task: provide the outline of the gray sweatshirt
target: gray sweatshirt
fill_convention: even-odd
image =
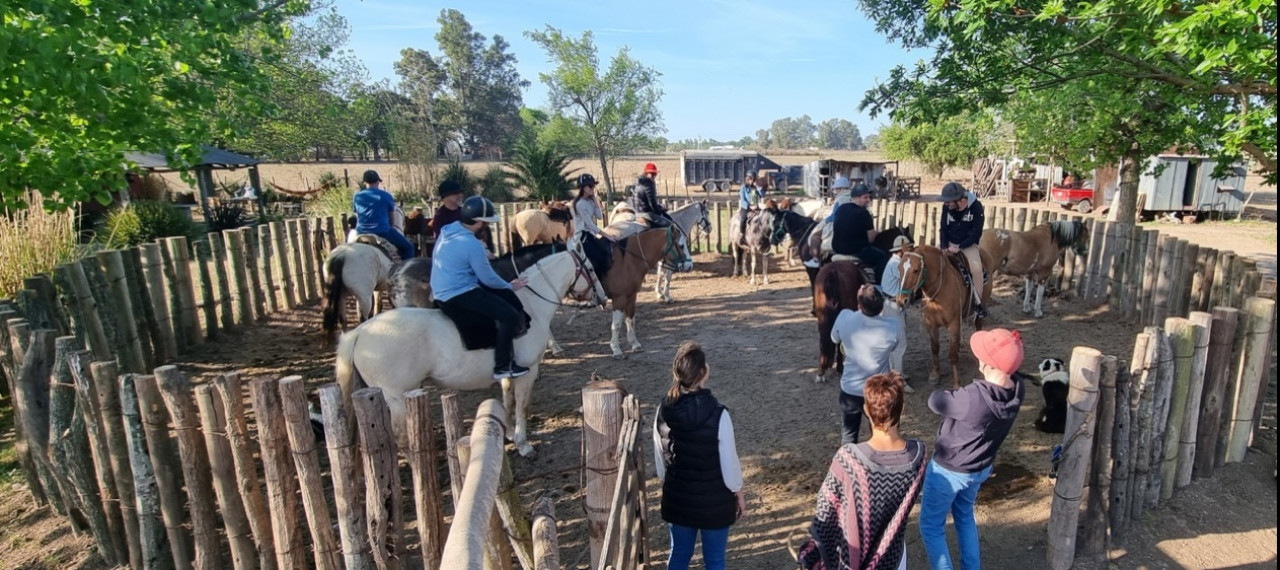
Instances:
[[[931,410],[944,417],[936,440],[933,459],[941,466],[958,473],[976,473],[993,465],[996,453],[1012,428],[1025,393],[1025,382],[1021,375],[1014,373],[1014,388],[1007,389],[983,380],[975,380],[971,384],[955,390],[936,390],[929,396],[928,405]]]

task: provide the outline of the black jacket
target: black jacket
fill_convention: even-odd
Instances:
[[[724,484],[720,464],[718,435],[721,416],[725,408],[705,389],[683,395],[675,404],[660,406],[660,419],[670,430],[671,457],[665,473],[661,503],[661,516],[669,523],[692,528],[711,530],[725,528],[734,523],[736,518],[736,496]]]
[[[970,197],[970,203],[965,210],[957,211],[944,207],[941,220],[940,247],[945,248],[953,244],[962,249],[979,244],[983,231],[985,214],[982,203]]]
[[[832,233],[832,249],[834,253],[848,255],[857,255],[870,244],[867,237],[868,231],[874,230],[874,219],[866,208],[853,203],[847,203],[838,207],[834,213]]]
[[[652,213],[666,215],[667,211],[658,200],[656,189],[656,185],[650,181],[645,182],[638,182],[635,187],[632,202],[637,214],[641,214]]]

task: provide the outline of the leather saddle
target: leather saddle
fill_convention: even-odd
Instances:
[[[437,301],[433,307],[438,309],[452,321],[457,328],[466,350],[482,350],[493,349],[496,345],[497,325],[494,320],[488,318],[461,307],[444,305]],[[517,332],[514,338],[519,338],[528,332],[531,321],[531,317],[523,310],[524,324]]]
[[[854,263],[862,274],[866,284],[878,285],[875,274],[875,268],[858,257],[854,255],[838,254],[834,253],[830,255],[830,262],[849,262]]]
[[[359,243],[376,247],[386,255],[394,265],[402,261],[397,248],[386,239],[374,234],[358,234],[354,243]]]

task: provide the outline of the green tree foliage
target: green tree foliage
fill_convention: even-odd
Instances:
[[[609,172],[609,160],[644,147],[652,134],[663,131],[661,111],[658,106],[663,93],[658,82],[660,73],[634,59],[625,47],[612,58],[607,69],[602,70],[592,33],[586,30],[579,38],[568,37],[558,29],[548,26],[543,31],[525,32],[528,38],[544,48],[553,67],[552,72],[540,74],[540,80],[548,86],[551,105],[588,133],[592,151],[599,161],[610,200],[615,190]]]
[[[860,0],[861,8],[876,22],[877,30],[908,48],[934,47],[934,58],[910,70],[901,66],[893,70],[887,80],[869,91],[860,106],[874,114],[887,111],[914,124],[969,109],[1003,105],[1021,93],[1043,91],[1042,101],[1053,103],[1049,113],[1071,118],[1073,128],[1092,133],[1115,133],[1129,140],[1114,145],[1110,136],[1091,150],[1096,160],[1136,164],[1148,155],[1176,146],[1188,146],[1217,155],[1220,163],[1229,163],[1247,153],[1273,183],[1276,175],[1276,3],[1263,0],[1228,0],[1199,3],[1164,0],[1119,3],[1102,0],[1065,3],[1058,0],[945,2],[917,0]],[[1138,169],[1123,170],[1119,219],[1131,221],[1137,191]],[[1068,97],[1089,96],[1087,102],[1069,101]]]
[[[107,248],[122,249],[153,241],[159,238],[183,236],[195,239],[198,232],[195,224],[182,212],[176,207],[166,202],[136,200],[124,207],[111,210],[97,232],[97,238]]]
[[[972,164],[974,160],[988,154],[991,149],[991,134],[993,126],[990,116],[965,113],[933,123],[910,124],[898,121],[881,129],[878,135],[879,143],[888,158],[894,160],[914,160],[923,164],[928,172],[941,178],[948,167]]]
[[[496,203],[511,202],[515,201],[514,186],[511,179],[511,174],[504,169],[501,164],[492,164],[485,171],[478,181],[481,194]]]
[[[537,137],[528,132],[515,147],[509,161],[509,166],[514,170],[510,174],[510,180],[515,186],[524,188],[528,198],[543,201],[563,200],[570,197],[574,182],[569,178],[579,169],[569,169],[570,157],[558,152],[555,148],[541,143]]]
[[[771,137],[771,147],[785,149],[806,149],[812,146],[818,129],[807,114],[799,118],[793,118],[789,117],[775,120],[771,125],[769,130]]]
[[[220,93],[233,89],[241,95],[233,104],[247,113],[267,108],[261,95],[269,79],[264,65],[277,57],[264,49],[254,57],[245,49],[245,37],[264,45],[274,45],[286,37],[286,20],[307,10],[306,0],[281,0],[265,3],[254,0],[114,0],[108,3],[79,0],[8,0],[0,6],[0,101],[4,101],[0,124],[0,203],[21,208],[25,188],[44,189],[48,206],[63,206],[92,197],[107,203],[111,191],[126,187],[120,168],[124,151],[137,149],[170,153],[175,161],[197,162],[201,145],[226,133],[232,126],[224,120],[209,120]]]
[[[824,149],[863,150],[863,139],[857,126],[847,120],[834,118],[822,122],[817,125],[816,136],[816,143],[819,148]]]
[[[773,148],[773,138],[769,129],[758,129],[755,134],[755,141],[759,148],[764,149],[768,149]]]
[[[864,140],[864,149],[872,151],[878,151],[882,150],[882,147],[879,132],[867,135]]]

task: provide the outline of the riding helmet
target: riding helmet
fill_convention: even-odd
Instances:
[[[438,187],[438,193],[441,199],[450,195],[464,193],[464,190],[460,183],[455,180],[447,179],[442,181]]]
[[[594,186],[598,183],[594,176],[589,173],[583,173],[578,177],[577,184],[578,188],[581,188],[589,186]]]
[[[362,180],[366,185],[370,184],[381,183],[382,181],[378,173],[374,170],[366,170],[363,174]]]
[[[754,170],[750,170],[746,172],[746,177],[748,177],[754,179],[758,178],[757,172]]]
[[[942,188],[941,201],[946,202],[953,202],[959,200],[965,196],[966,190],[960,183],[952,181],[954,182],[949,182]]]
[[[494,205],[490,200],[482,196],[471,196],[464,201],[461,207],[461,221],[465,224],[469,225],[477,222],[498,223],[500,218]]]
[[[870,193],[870,191],[866,184],[859,182],[851,189],[850,194],[851,198],[862,196]]]

